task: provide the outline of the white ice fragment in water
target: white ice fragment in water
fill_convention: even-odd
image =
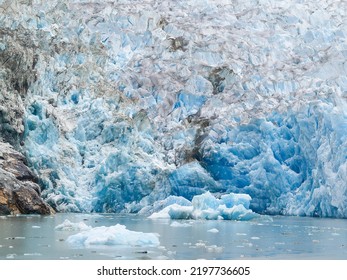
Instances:
[[[214,228],[207,230],[207,232],[213,233],[217,233],[220,231],[218,229]]]
[[[171,205],[166,207],[160,211],[149,216],[150,219],[171,219],[169,218],[176,219],[189,219],[190,216],[193,209],[192,206],[182,206],[175,203]]]
[[[118,224],[114,226],[106,227],[105,226],[92,228],[74,235],[68,237],[67,242],[73,245],[80,245],[84,246],[97,245],[114,245],[137,246],[147,246],[152,247],[160,245],[158,234],[154,233],[146,233],[127,230],[125,225]]]
[[[211,252],[216,253],[221,253],[223,251],[223,247],[215,245],[210,245],[212,246],[207,246],[206,248],[208,252],[213,253]]]
[[[14,254],[7,254],[6,257],[8,259],[13,259],[18,255]]]
[[[254,236],[250,238],[253,240],[259,240],[261,238]]]
[[[75,223],[72,222],[67,219],[63,222],[63,223],[55,227],[55,230],[62,231],[83,231],[91,229],[91,227],[87,225],[83,222]]]
[[[24,253],[24,256],[40,256],[43,254],[37,253]]]
[[[248,209],[249,203],[251,199],[249,195],[242,195],[230,193],[231,194],[223,195],[220,200],[207,191],[203,194],[194,196],[192,199],[192,206],[182,205],[176,203],[178,200],[173,204],[167,206],[160,211],[152,214],[149,218],[154,219],[164,218],[167,219],[193,219],[214,220],[218,220],[222,219],[227,220],[235,220],[246,221],[258,218],[266,217],[253,212],[252,210]]]
[[[206,247],[206,244],[204,242],[200,241],[196,243],[195,246],[198,247]]]
[[[172,227],[190,227],[193,225],[186,223],[180,223],[176,221],[173,222],[169,225]]]
[[[42,227],[33,225],[32,228],[38,229]]]

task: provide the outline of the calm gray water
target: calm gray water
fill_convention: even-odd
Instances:
[[[53,216],[39,216],[29,215],[0,217],[0,259],[95,259],[221,259],[347,259],[347,220],[294,217],[274,217],[272,222],[256,221],[248,222],[226,221],[179,221],[161,220],[153,220],[138,216],[110,214],[101,215],[97,214],[57,214]],[[66,219],[75,222],[82,222],[93,227],[123,224],[131,231],[152,232],[160,234],[160,246],[155,248],[112,246],[73,247],[65,240],[71,235],[78,232],[57,231],[54,227],[62,223]],[[183,227],[172,226],[178,223],[187,225]]]

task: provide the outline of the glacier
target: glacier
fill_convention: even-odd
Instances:
[[[21,78],[14,86],[16,94],[22,94],[23,104],[17,105],[24,114],[19,149],[24,153],[42,188],[41,196],[58,212],[116,212],[149,213],[150,209],[164,209],[163,202],[178,199],[187,206],[194,197],[210,192],[217,198],[233,193],[251,196],[249,207],[255,213],[347,218],[347,29],[347,2],[333,0],[309,1],[260,0],[232,1],[222,0],[132,1],[128,0],[106,1],[89,0],[55,1],[10,1],[0,0],[0,55],[6,63],[6,56],[16,56],[22,63]]]

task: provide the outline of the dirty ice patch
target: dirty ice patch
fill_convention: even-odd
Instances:
[[[149,247],[155,247],[160,245],[158,234],[154,233],[146,233],[127,230],[125,225],[116,224],[118,225],[107,227],[103,226],[90,229],[68,237],[67,242],[72,245],[79,246],[87,246],[85,247],[96,245],[121,245],[126,246]]]

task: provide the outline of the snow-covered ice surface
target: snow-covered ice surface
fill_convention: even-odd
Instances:
[[[347,218],[347,42],[347,2],[334,0],[310,1],[261,0],[231,1],[222,0],[132,1],[128,0],[108,1],[34,1],[0,1],[0,25],[3,30],[10,30],[20,37],[25,33],[31,37],[37,51],[34,68],[37,80],[28,86],[23,148],[29,161],[41,180],[44,198],[59,211],[134,212],[149,208],[171,196],[181,196],[188,200],[207,191],[219,195],[232,193],[249,194],[252,198],[249,209],[261,213]],[[7,49],[6,40],[0,39],[0,53]]]

